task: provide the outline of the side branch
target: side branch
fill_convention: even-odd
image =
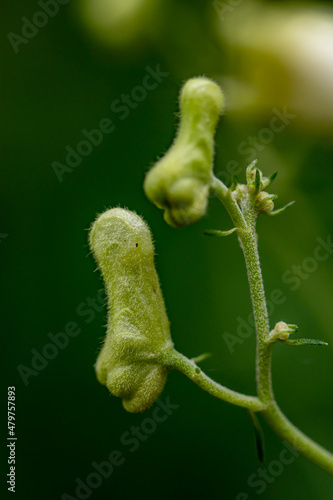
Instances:
[[[236,392],[225,387],[212,380],[205,374],[201,370],[195,363],[180,353],[172,349],[165,352],[160,359],[164,366],[170,369],[175,369],[187,376],[192,381],[202,389],[217,398],[235,405],[246,408],[254,412],[261,411],[266,407],[257,397],[249,396]]]

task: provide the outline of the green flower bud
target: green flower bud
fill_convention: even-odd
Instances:
[[[145,222],[135,213],[119,208],[114,208],[100,215],[92,226],[90,233],[90,245],[103,276],[108,296],[108,304],[109,312],[106,338],[95,367],[98,380],[115,396],[122,398],[124,408],[130,412],[140,412],[148,409],[160,394],[166,381],[167,371],[158,361],[159,356],[173,345],[170,337],[169,324],[157,275],[154,264],[154,249],[149,228]]]
[[[223,107],[223,95],[219,85],[206,78],[194,78],[187,81],[183,87],[180,96],[181,119],[178,133],[173,144],[167,152],[147,174],[144,184],[144,189],[148,198],[160,208],[164,210],[164,218],[169,225],[176,227],[183,227],[198,221],[205,213],[212,179],[214,144],[214,135],[218,120]]]
[[[259,214],[269,214],[273,211],[274,207],[274,201],[277,197],[277,195],[273,195],[263,191],[258,194],[255,204],[257,210]]]
[[[274,342],[278,340],[284,341],[288,339],[290,334],[291,334],[295,333],[298,329],[297,325],[291,324],[286,324],[285,322],[281,321],[276,324],[274,328],[270,333],[268,337],[269,342]]]
[[[254,160],[247,168],[246,173],[247,185],[247,189],[250,194],[256,194],[262,189],[262,185],[263,177],[262,173],[257,167],[256,169],[257,160]]]

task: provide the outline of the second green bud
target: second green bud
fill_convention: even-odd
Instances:
[[[178,132],[172,145],[167,152],[147,174],[144,184],[144,189],[148,198],[160,208],[164,210],[164,217],[167,223],[174,227],[184,227],[197,221],[205,214],[208,202],[208,198],[213,175],[214,135],[218,120],[223,108],[223,94],[219,86],[208,78],[194,78],[187,81],[181,90],[180,99],[181,118]]]

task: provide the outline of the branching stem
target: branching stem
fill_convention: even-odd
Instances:
[[[201,370],[194,362],[172,348],[163,354],[160,359],[161,363],[168,368],[172,369],[176,369],[185,375],[198,386],[213,396],[217,398],[235,405],[249,409],[255,412],[262,410],[264,408],[264,404],[257,397],[249,396],[236,392],[221,385],[211,379],[205,374]]]
[[[242,211],[235,201],[230,190],[219,180],[215,178],[211,188],[213,193],[223,203],[235,225],[245,259],[247,269],[256,327],[257,339],[256,369],[257,373],[257,387],[258,397],[263,405],[261,412],[263,416],[272,429],[283,439],[294,446],[296,450],[325,470],[333,475],[333,455],[305,435],[290,422],[281,411],[275,401],[271,378],[271,359],[273,343],[268,341],[269,325],[265,295],[258,251],[257,236],[255,228],[256,217],[250,195]]]

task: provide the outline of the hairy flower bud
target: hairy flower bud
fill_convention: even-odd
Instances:
[[[272,212],[274,208],[274,201],[272,201],[278,197],[276,195],[272,195],[266,192],[262,191],[258,195],[256,199],[256,207],[258,211],[259,214],[268,214]]]
[[[219,85],[206,78],[194,78],[187,81],[183,87],[180,96],[181,119],[178,133],[173,144],[167,152],[147,174],[144,184],[144,189],[148,198],[160,208],[164,209],[164,218],[169,225],[176,227],[183,227],[198,221],[206,212],[210,187],[212,179],[214,144],[214,135],[217,123],[223,107],[223,95]]]
[[[145,222],[135,213],[119,208],[115,208],[107,211],[97,218],[90,231],[90,245],[103,276],[108,296],[108,322],[106,339],[96,362],[96,373],[99,381],[108,388],[113,395],[122,398],[125,409],[131,412],[140,412],[149,408],[162,391],[167,377],[167,371],[158,361],[160,354],[173,345],[170,337],[169,324],[159,283],[154,264],[154,249],[149,228]]]
[[[289,335],[295,333],[298,329],[297,325],[289,324],[284,323],[286,322],[281,321],[276,324],[274,328],[270,333],[268,337],[269,342],[274,342],[278,340],[285,341],[289,338]]]

